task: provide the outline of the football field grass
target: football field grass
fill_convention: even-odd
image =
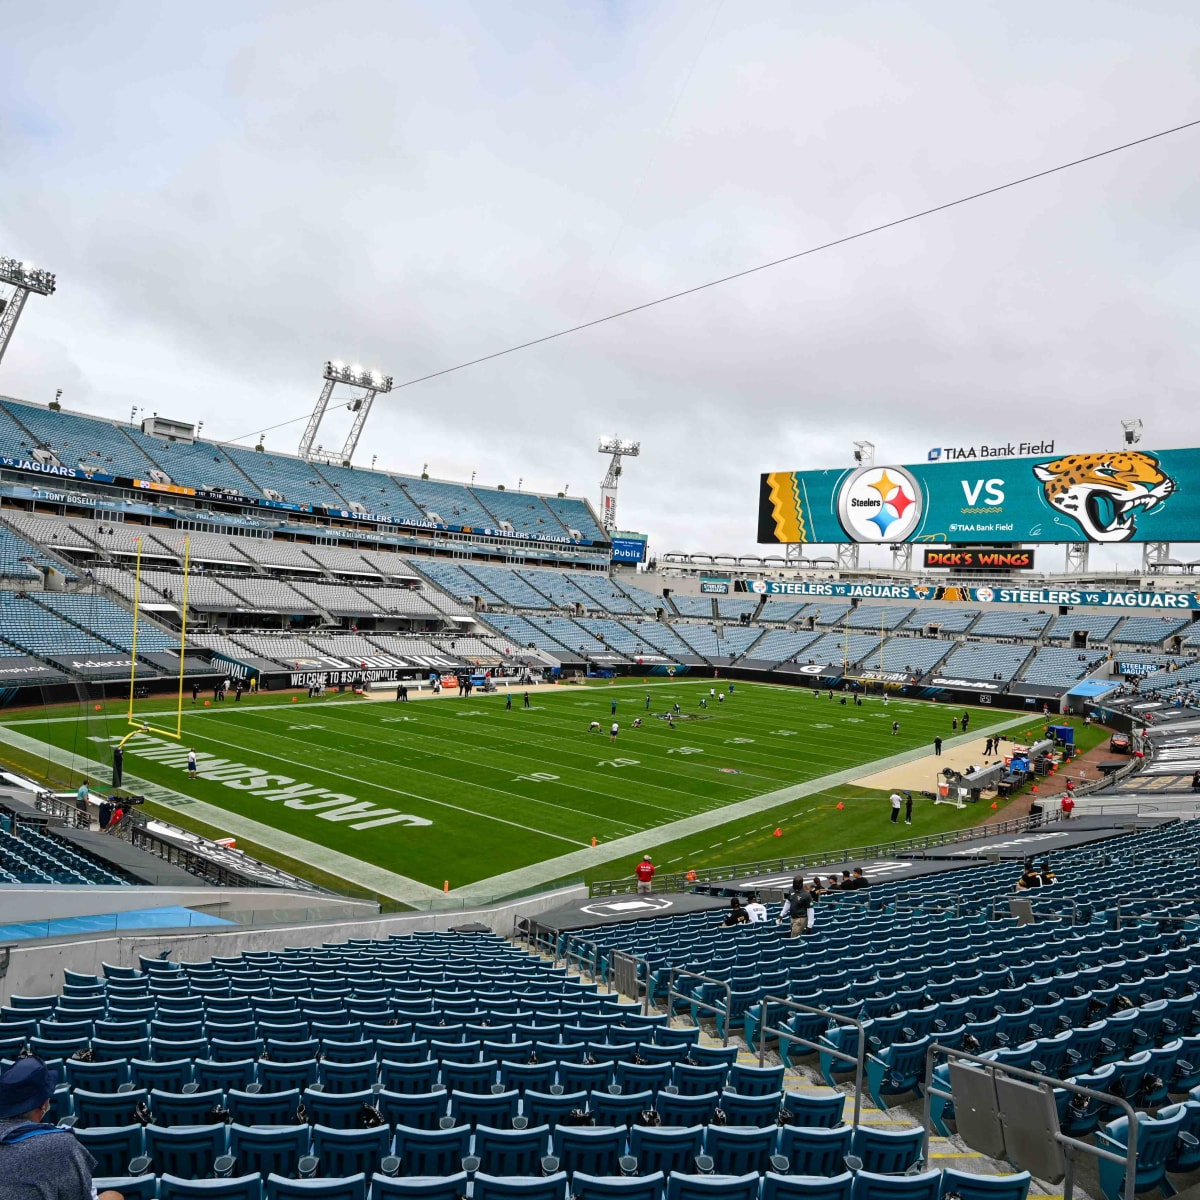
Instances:
[[[203,708],[185,703],[183,741],[140,734],[126,746],[126,773],[439,889],[447,879],[453,889],[578,851],[643,833],[659,861],[678,857],[677,869],[686,869],[685,855],[717,860],[743,839],[737,857],[823,849],[887,838],[883,794],[847,787],[766,812],[753,828],[730,828],[723,807],[931,744],[935,735],[952,738],[951,719],[963,709],[911,700],[843,705],[806,689],[740,683],[722,702],[708,698],[712,680],[647,683],[620,681],[608,686],[564,687],[532,693],[526,709],[518,691],[508,711],[505,695],[446,696],[403,704],[342,696],[319,700],[265,695]],[[107,789],[112,745],[129,730],[115,704],[5,713],[0,724],[56,748],[60,766],[69,753],[74,775],[90,774],[94,788]],[[844,821],[799,845],[772,840],[774,824],[840,800],[846,804]],[[702,814],[702,834],[660,848],[653,831]],[[975,822],[988,814],[931,806],[923,831]],[[139,701],[138,712],[157,725],[174,726],[168,701]],[[1015,713],[972,709],[972,735],[1013,719]],[[627,874],[632,864],[623,860],[588,874],[601,877]],[[190,779],[185,762],[188,746],[199,754],[198,776]],[[677,702],[681,706],[673,729],[663,717]],[[621,726],[615,743],[608,732],[614,718]],[[184,820],[183,805],[166,818]]]

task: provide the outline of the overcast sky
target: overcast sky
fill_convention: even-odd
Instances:
[[[0,371],[0,393],[72,407],[128,419],[132,406],[203,424],[205,436],[249,439],[276,422],[302,420],[266,434],[268,449],[294,452],[330,356],[383,368],[403,381],[1200,115],[1200,47],[1195,0],[1027,0],[576,2],[143,3],[0,3],[0,250],[58,272],[58,295],[31,301]],[[1196,131],[382,399],[361,442],[357,461],[446,477],[598,497],[597,435],[612,432],[643,443],[622,484],[620,525],[650,533],[655,550],[753,551],[759,472],[845,464],[854,439],[874,441],[880,461],[923,461],[927,447],[1049,437],[1063,450],[1113,446],[1122,416],[1143,417],[1147,447],[1195,444],[1200,435]],[[338,413],[321,438],[339,446],[349,421]]]

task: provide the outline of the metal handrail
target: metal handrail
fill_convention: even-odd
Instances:
[[[1026,891],[1015,891],[993,898],[988,909],[988,921],[997,921],[997,909],[1002,906],[1007,909],[1010,900],[1014,898],[1030,896],[1035,889],[1030,889]],[[1078,924],[1078,914],[1079,902],[1075,899],[1067,897],[1059,897],[1059,904],[1069,904],[1071,909],[1070,924]],[[1042,915],[1047,919],[1056,920],[1065,918],[1057,914],[1040,914],[1034,909],[1034,916]],[[1009,910],[1003,915],[1011,919],[1013,913]]]
[[[1115,925],[1118,930],[1122,923],[1121,911],[1123,907],[1138,904],[1145,904],[1152,903],[1167,906],[1186,904],[1200,905],[1200,896],[1188,896],[1171,898],[1160,896],[1129,897],[1117,902],[1115,912]],[[1183,921],[1200,917],[1200,912],[1189,917],[1157,916],[1150,918],[1156,920],[1174,920]]]
[[[669,1023],[674,1013],[674,996],[678,995],[686,999],[693,1005],[715,1013],[722,1011],[717,1006],[675,990],[675,981],[677,977],[687,977],[724,988],[726,995],[725,1019],[722,1046],[728,1046],[730,1014],[732,1004],[732,988],[729,982],[725,981],[677,967],[671,967],[668,979],[667,1011]]]
[[[1062,820],[1061,812],[1052,810],[1037,814],[890,842],[811,853],[782,859],[765,860],[656,876],[656,887],[666,891],[682,891],[697,885],[726,882],[731,879],[758,875],[789,873],[815,866],[825,866],[867,858],[900,856],[909,851],[928,849],[1010,833],[1026,832]],[[629,893],[637,886],[633,876],[627,878],[593,881],[590,885],[590,897]]]
[[[600,944],[598,940],[591,940],[575,937],[572,933],[568,933],[563,955],[564,965],[570,967],[573,956],[577,963],[580,974],[582,978],[585,962],[583,956],[577,951],[572,951],[572,944],[583,947],[591,947],[592,951],[590,972],[593,982],[599,982]]]
[[[826,1053],[840,1061],[849,1062],[855,1064],[855,1078],[853,1128],[858,1128],[861,1113],[866,1043],[865,1025],[857,1019],[785,998],[767,996],[762,1001],[762,1020],[759,1027],[759,1067],[765,1066],[766,1038],[768,1033],[808,1047],[814,1051]],[[767,1019],[770,1008],[773,1004],[800,1012],[825,1016],[832,1022],[855,1027],[858,1032],[858,1046],[856,1055],[850,1055],[829,1045],[822,1045],[797,1036],[790,1031],[769,1028]]]
[[[994,1076],[999,1073],[1029,1082],[1048,1085],[1051,1090],[1059,1088],[1121,1108],[1129,1120],[1129,1142],[1124,1156],[1058,1132],[1054,1139],[1062,1146],[1083,1151],[1096,1157],[1121,1164],[1125,1169],[1124,1200],[1135,1200],[1135,1180],[1139,1123],[1135,1110],[1124,1098],[982,1057],[935,1042],[927,1050],[926,1058],[922,1161],[928,1168],[933,1096],[953,1101],[953,1093],[936,1088],[933,1079],[936,1057],[941,1054],[949,1062],[953,1059],[972,1063],[983,1068]],[[1073,1156],[1067,1152],[1063,1200],[1073,1200]]]
[[[645,968],[644,998],[635,994],[634,999],[642,999],[642,1009],[643,1015],[649,1015],[651,1006],[650,1001],[650,963],[648,959],[625,950],[613,949],[609,952],[605,974],[607,987],[610,993],[614,991],[613,979],[615,973],[613,963],[614,956],[619,954],[634,961],[637,965]]]

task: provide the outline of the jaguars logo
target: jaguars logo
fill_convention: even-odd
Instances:
[[[1151,510],[1166,500],[1175,489],[1175,482],[1163,472],[1157,459],[1149,453],[1120,451],[1116,452],[1071,455],[1033,468],[1034,475],[1043,482],[1045,498],[1050,506],[1076,522],[1090,542],[1128,542],[1136,532],[1135,520],[1139,509]]]

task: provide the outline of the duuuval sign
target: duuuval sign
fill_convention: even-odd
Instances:
[[[196,756],[198,776],[263,800],[283,803],[284,807],[312,813],[324,820],[348,823],[348,828],[361,831],[391,824],[402,824],[415,827],[432,825],[430,820],[356,799],[353,795],[335,792],[259,768],[198,752]],[[187,749],[174,742],[139,734],[127,742],[128,749],[139,758],[171,767],[184,769],[187,765]],[[120,740],[120,736],[95,736],[88,740],[110,745]]]

